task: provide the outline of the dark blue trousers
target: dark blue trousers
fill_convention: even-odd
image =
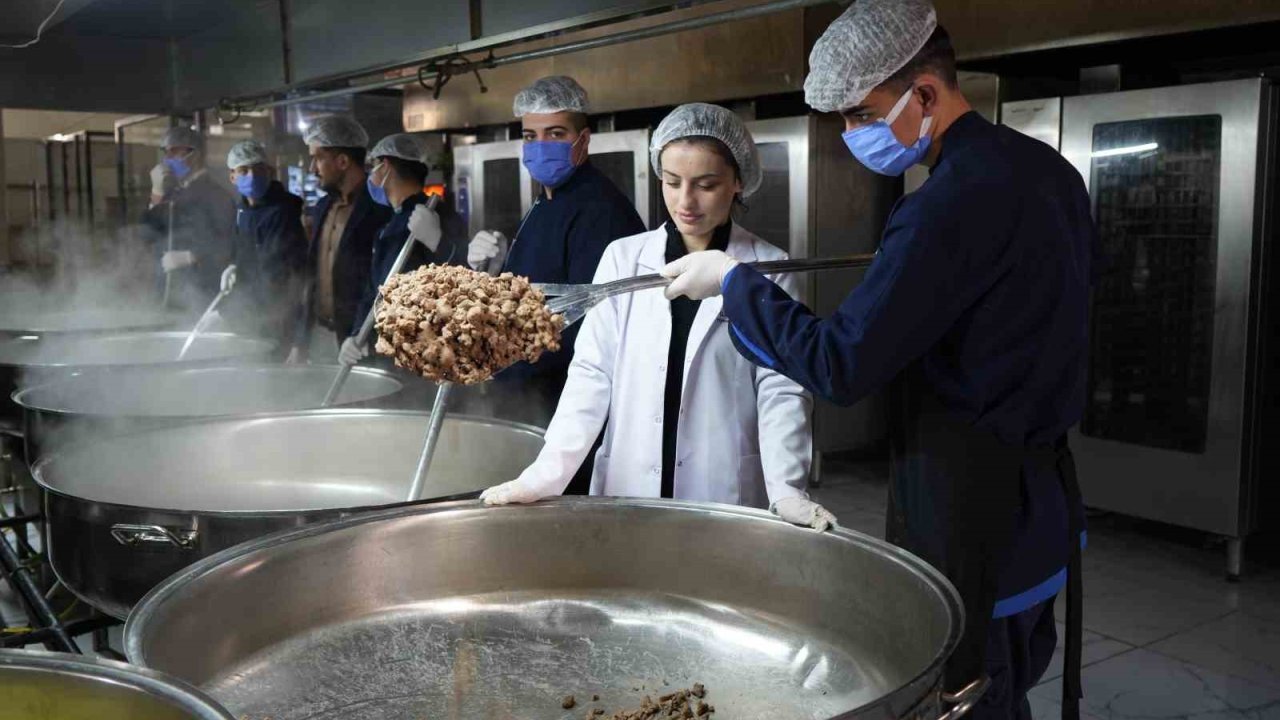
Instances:
[[[1054,613],[1055,597],[1015,615],[992,620],[987,641],[985,668],[992,681],[991,686],[980,702],[969,714],[970,720],[1033,720],[1026,693],[1039,682],[1050,664],[1057,641]]]

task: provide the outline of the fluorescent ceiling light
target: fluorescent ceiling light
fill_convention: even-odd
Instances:
[[[1159,148],[1158,143],[1149,143],[1140,145],[1116,148],[1105,150],[1092,152],[1090,157],[1097,158],[1102,158],[1153,151]]]

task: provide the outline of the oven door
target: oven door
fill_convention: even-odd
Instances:
[[[1252,284],[1255,276],[1255,209],[1260,127],[1268,84],[1251,80],[1065,99],[1063,107],[1063,154],[1077,167],[1088,184],[1102,247],[1091,302],[1089,368],[1083,421],[1073,437],[1084,501],[1091,506],[1235,537],[1250,531],[1245,510],[1246,378]]]

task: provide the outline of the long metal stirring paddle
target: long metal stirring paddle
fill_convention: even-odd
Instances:
[[[554,298],[547,303],[548,310],[564,317],[566,327],[582,319],[591,308],[608,298],[622,294],[666,286],[672,281],[658,274],[652,274],[620,279],[604,284],[534,284],[533,287]],[[875,254],[861,254],[831,258],[797,259],[743,263],[765,274],[778,274],[870,266]]]
[[[186,339],[180,350],[177,359],[183,360],[199,334],[204,331],[205,327],[210,321],[213,314],[222,301],[230,294],[236,282],[236,267],[233,263],[223,271],[220,282],[220,291],[200,317]]]
[[[432,409],[422,451],[417,464],[414,477],[406,501],[412,501],[420,499],[439,438],[446,412],[447,404],[455,383],[445,381],[438,384],[437,392]]]
[[[344,384],[352,369],[353,365],[343,363],[340,368],[329,388],[322,402],[321,407],[328,407],[335,402]],[[406,240],[385,279],[383,284],[401,272],[415,244],[420,241],[412,235]],[[376,300],[366,316],[356,337],[356,342],[361,346],[367,344],[376,320],[377,303]],[[434,211],[440,200],[439,196],[433,195],[427,199],[426,207]]]

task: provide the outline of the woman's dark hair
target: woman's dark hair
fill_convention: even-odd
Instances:
[[[735,178],[741,183],[743,179],[741,170],[736,158],[724,142],[711,136],[693,135],[679,138],[670,142],[663,148],[663,152],[672,145],[679,143],[705,148],[716,154],[732,168]],[[735,209],[748,210],[740,192],[735,194],[733,202]]]
[[[424,185],[428,174],[428,168],[425,164],[391,156],[385,156],[381,159],[390,165],[393,172],[401,179],[415,184],[420,187]]]

